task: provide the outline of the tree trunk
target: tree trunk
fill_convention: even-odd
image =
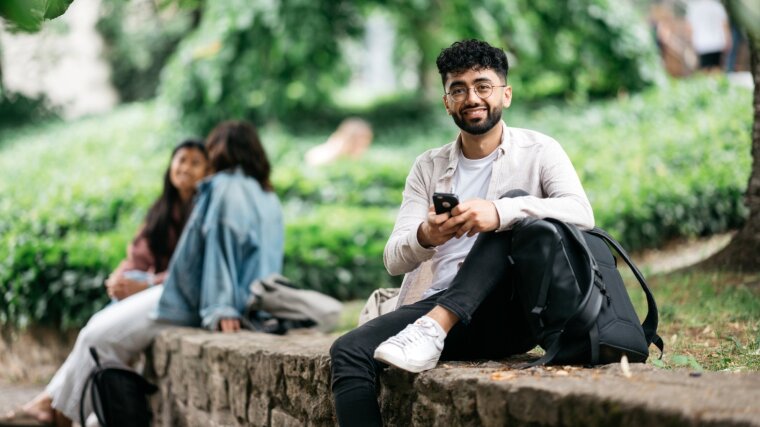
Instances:
[[[753,109],[754,115],[751,152],[753,161],[752,168],[744,201],[749,209],[749,215],[744,225],[734,237],[728,246],[706,261],[702,266],[737,269],[747,271],[760,271],[760,44],[750,36],[749,40],[751,64],[751,71],[754,83]]]
[[[1,104],[3,97],[4,99],[5,93],[3,79],[3,74],[2,69],[3,71],[2,62],[2,45],[0,45],[0,102]],[[0,26],[0,30],[4,29],[2,28],[4,27]]]

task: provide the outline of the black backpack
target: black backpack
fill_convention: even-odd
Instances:
[[[90,347],[90,353],[95,361],[96,365],[86,381],[82,391],[80,406],[80,419],[82,427],[86,425],[85,412],[85,403],[87,388],[91,386],[92,407],[101,427],[138,427],[142,426],[149,427],[152,417],[152,413],[148,400],[149,395],[157,391],[157,387],[132,370],[119,367],[105,367],[101,365],[97,352],[94,347]]]
[[[661,357],[664,346],[662,340],[656,333],[658,318],[655,300],[644,278],[620,244],[598,227],[581,233],[575,226],[556,220],[529,218],[518,223],[513,230],[509,260],[515,270],[515,289],[526,314],[532,332],[545,352],[544,356],[527,366],[550,364],[571,364],[594,365],[619,362],[623,354],[632,362],[645,362],[649,355],[648,346],[653,343],[660,349]],[[646,295],[648,310],[647,316],[641,325],[627,292],[610,247],[614,248],[631,269]]]

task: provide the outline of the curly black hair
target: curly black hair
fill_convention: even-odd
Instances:
[[[506,82],[509,66],[507,58],[505,53],[502,49],[491,46],[486,42],[474,39],[460,41],[454,42],[451,46],[442,50],[436,61],[437,67],[442,79],[443,84],[445,85],[447,74],[458,74],[470,69],[476,70],[487,69],[493,69],[497,74],[504,76],[504,82]]]

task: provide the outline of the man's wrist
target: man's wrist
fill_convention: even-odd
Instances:
[[[495,223],[493,226],[493,230],[498,230],[501,226],[501,218],[499,212],[499,210],[494,200],[491,201],[494,211],[495,219]]]
[[[431,244],[425,240],[425,234],[423,228],[425,223],[423,221],[418,227],[416,235],[418,243],[420,244],[420,246],[426,249],[430,249],[434,247],[436,245]]]

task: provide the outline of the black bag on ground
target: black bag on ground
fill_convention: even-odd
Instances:
[[[643,276],[630,259],[624,249],[604,231],[598,228],[581,232],[574,226],[552,219],[530,219],[522,220],[513,230],[512,243],[509,258],[515,269],[515,287],[517,295],[526,311],[529,325],[540,346],[545,350],[545,355],[527,366],[550,364],[576,364],[593,365],[619,362],[624,353],[631,362],[645,362],[649,355],[648,348],[653,343],[663,352],[663,342],[656,332],[658,321],[657,308],[652,294]],[[646,295],[648,312],[644,322],[640,323],[616,266],[616,260],[609,247],[614,248],[631,269]]]
[[[94,347],[90,347],[90,353],[95,361],[96,365],[84,385],[80,403],[80,424],[85,427],[85,405],[86,393],[89,386],[91,389],[92,407],[101,427],[127,427],[150,426],[152,414],[147,396],[157,391],[157,387],[132,370],[119,367],[106,367],[101,365],[97,352]]]

